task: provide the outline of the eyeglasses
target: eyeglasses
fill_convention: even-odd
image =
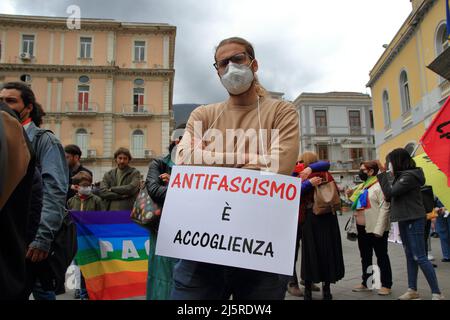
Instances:
[[[252,60],[253,60],[253,56],[252,58],[248,53],[244,52],[233,55],[232,57],[231,57],[218,61],[212,65],[218,70],[219,69],[223,69],[227,67],[230,61],[236,64],[242,64],[246,62],[246,58],[248,57]]]

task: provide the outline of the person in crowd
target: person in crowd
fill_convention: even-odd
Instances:
[[[125,148],[120,148],[114,153],[114,157],[117,167],[111,170],[105,174],[101,183],[99,195],[104,202],[104,209],[107,211],[127,211],[132,209],[134,202],[139,191],[141,180],[139,171],[129,165],[132,158],[130,151]]]
[[[302,230],[302,248],[301,271],[301,277],[305,282],[304,300],[312,300],[312,284],[322,282],[322,294],[323,300],[332,300],[331,288],[330,287],[331,283],[335,283],[344,277],[345,271],[339,225],[336,213],[331,211],[325,214],[319,215],[314,214],[313,209],[314,201],[314,188],[325,181],[334,183],[334,179],[326,169],[325,171],[310,174],[307,181],[302,186],[301,216]],[[305,152],[301,157],[306,167],[318,161],[318,156],[313,152]]]
[[[435,197],[435,210],[439,216],[436,219],[436,230],[439,236],[440,241],[441,245],[442,255],[443,257],[441,261],[446,263],[450,261],[450,223],[449,212],[448,210],[439,199],[438,197]]]
[[[41,262],[48,259],[51,252],[55,247],[55,236],[60,231],[65,215],[65,208],[66,196],[68,188],[69,172],[62,145],[55,135],[48,130],[38,128],[42,123],[44,113],[41,106],[37,103],[34,93],[26,84],[18,82],[4,83],[0,92],[0,100],[4,101],[10,108],[17,112],[30,141],[31,141],[36,158],[36,163],[41,173],[43,184],[43,204],[40,224],[35,239],[29,246],[26,256],[34,263]],[[47,267],[42,271],[47,275],[40,275],[41,278],[52,278],[56,281],[49,281],[47,286],[37,281],[33,291],[34,299],[39,300],[56,300],[56,292],[60,294],[64,287],[64,277],[65,269],[57,273],[50,267],[50,262],[46,261]],[[56,286],[49,285],[56,282]]]
[[[173,286],[173,270],[175,263],[179,260],[172,258],[155,255],[157,235],[157,230],[152,229],[150,237],[150,246],[149,255],[147,288],[146,295],[147,300],[168,300]],[[158,207],[159,210],[163,210],[164,203],[173,165],[172,156],[175,152],[176,146],[179,142],[179,137],[174,141],[172,137],[172,141],[169,147],[169,154],[164,157],[155,159],[150,163],[145,184],[149,195]]]
[[[67,206],[69,210],[78,211],[103,211],[103,204],[102,199],[92,193],[92,176],[86,171],[80,171],[72,177],[72,181],[74,189],[78,191],[73,197],[68,200],[68,204]],[[80,289],[76,290],[76,298],[83,300],[89,300],[88,292],[87,292],[84,278],[82,273],[80,273]]]
[[[12,110],[4,103],[4,99],[0,97],[0,241],[1,245],[0,256],[0,300],[27,300],[29,295],[27,288],[28,272],[25,256],[27,249],[28,236],[30,232],[30,216],[31,196],[33,184],[33,178],[35,171],[35,162],[31,145],[25,132],[18,120],[17,113]]]
[[[69,179],[69,189],[67,195],[67,201],[73,197],[78,193],[72,181],[73,176],[83,171],[88,173],[92,178],[93,176],[91,171],[83,166],[80,161],[82,154],[81,149],[76,145],[71,144],[64,147],[65,155],[66,159],[69,169],[70,174]]]
[[[300,245],[301,237],[302,222],[300,219],[302,217],[299,210],[299,221],[297,229],[296,243],[295,256],[294,273],[292,278],[289,282],[287,287],[288,291],[291,295],[299,297],[303,296],[303,292],[300,287],[301,283],[304,287],[304,281],[299,281],[296,268],[297,263],[298,259],[298,253]],[[307,177],[313,172],[327,171],[330,167],[330,163],[325,161],[320,161],[316,163],[312,163],[307,169],[300,158],[291,176],[302,178],[302,184],[307,184]],[[320,289],[317,285],[313,284],[312,291],[320,291]],[[316,180],[318,179],[314,179],[313,182]]]
[[[362,269],[362,283],[353,288],[353,292],[362,292],[371,291],[371,283],[368,282],[373,272],[369,272],[372,265],[373,250],[375,252],[379,269],[380,267],[381,283],[382,287],[378,290],[378,294],[382,296],[386,296],[391,294],[392,282],[392,271],[388,251],[388,241],[390,226],[389,213],[390,205],[385,199],[376,175],[378,174],[381,164],[377,161],[367,161],[360,164],[359,178],[363,181],[354,191],[349,192],[350,199],[353,203],[352,208],[355,213],[358,236],[358,247],[360,252]]]
[[[420,298],[417,286],[418,268],[420,267],[431,289],[432,295],[432,300],[441,300],[445,298],[440,291],[435,271],[426,254],[424,237],[426,218],[426,214],[421,195],[421,188],[425,183],[425,177],[422,169],[417,167],[415,162],[411,157],[407,150],[399,148],[394,150],[386,156],[386,160],[388,171],[382,172],[377,175],[378,179],[386,200],[391,203],[390,212],[391,221],[399,223],[400,236],[402,241],[407,261],[408,289],[406,293],[399,297],[400,300],[415,300]]]
[[[275,172],[281,174],[290,175],[295,167],[299,149],[299,136],[298,115],[294,106],[288,102],[270,98],[258,81],[256,75],[259,66],[253,46],[245,39],[234,37],[221,41],[217,47],[214,56],[217,75],[229,94],[229,100],[220,103],[199,107],[192,112],[187,124],[183,138],[177,148],[176,164],[181,165],[188,164],[222,166]],[[231,296],[237,300],[259,299],[280,300],[284,299],[288,280],[288,276],[239,268],[185,260],[181,260],[174,266],[174,285],[170,299],[180,300],[227,299]],[[241,151],[239,147],[240,142],[233,139],[227,139],[224,144],[225,152],[218,150],[212,152],[206,148],[206,143],[203,139],[206,130],[219,131],[225,138],[227,130],[239,130],[267,130],[268,134],[277,129],[278,134],[278,145],[272,144],[270,136],[266,141],[256,137],[262,147],[257,151]],[[194,123],[199,123],[203,126],[202,132],[194,132]],[[201,159],[198,164],[194,159]]]

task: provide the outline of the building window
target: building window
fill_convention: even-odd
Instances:
[[[410,111],[411,107],[410,98],[410,94],[408,78],[406,71],[402,71],[400,75],[400,86],[401,96],[402,108],[403,114],[404,114]]]
[[[134,60],[137,62],[144,62],[145,60],[145,41],[135,41],[134,44]]]
[[[90,78],[87,76],[82,76],[79,78],[79,82],[82,84],[86,84],[90,82]]]
[[[144,88],[134,88],[133,91],[133,112],[144,112]]]
[[[326,110],[315,110],[315,120],[316,130],[316,134],[321,135],[326,135],[328,134],[327,125],[327,117]]]
[[[352,148],[354,149],[350,149],[350,158],[353,163],[352,165],[352,169],[359,169],[360,165],[364,158],[363,153],[363,149],[361,148]]]
[[[25,53],[32,57],[34,56],[34,48],[35,36],[33,35],[23,35],[22,38],[22,53]]]
[[[27,74],[24,74],[20,76],[20,80],[23,82],[27,83],[31,83],[32,79],[31,75]]]
[[[86,129],[81,128],[76,131],[76,135],[75,144],[81,149],[82,153],[82,155],[87,155],[88,145],[88,133]]]
[[[91,58],[92,40],[92,38],[88,37],[81,37],[80,40],[80,58],[82,59],[86,59]]]
[[[361,135],[361,118],[360,111],[358,110],[350,110],[349,113],[349,118],[350,134],[353,135]]]
[[[449,43],[447,35],[447,29],[445,24],[444,24],[440,26],[436,35],[436,55],[438,56],[449,47]]]
[[[371,110],[369,111],[370,123],[371,129],[374,129],[374,121],[373,110]]]
[[[133,157],[138,158],[144,158],[144,134],[142,130],[135,130],[132,135],[132,144],[131,148],[133,156]]]
[[[81,85],[79,86],[78,87],[78,111],[88,111],[89,109],[89,86],[85,85]]]
[[[134,81],[134,85],[137,86],[143,86],[144,84],[144,80],[142,79],[135,79]]]
[[[328,147],[328,145],[319,145],[321,144],[317,145],[317,154],[320,160],[329,160]]]
[[[384,91],[383,94],[383,106],[384,118],[384,122],[385,128],[390,128],[391,126],[391,113],[390,108],[389,95],[387,91]]]

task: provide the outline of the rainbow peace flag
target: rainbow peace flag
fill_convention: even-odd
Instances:
[[[149,232],[131,221],[129,211],[94,212],[73,212],[71,214],[77,226],[78,246],[76,261],[85,279],[87,291],[91,300],[113,300],[145,296],[148,266],[149,238]]]

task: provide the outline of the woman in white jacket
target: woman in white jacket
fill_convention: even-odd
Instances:
[[[377,262],[380,272],[382,286],[378,291],[379,295],[386,296],[391,294],[392,280],[392,274],[390,261],[388,253],[388,238],[390,227],[389,211],[390,205],[385,199],[379,183],[376,176],[380,169],[380,165],[379,161],[368,161],[361,163],[359,175],[363,183],[357,186],[351,197],[353,204],[352,208],[355,212],[358,235],[358,245],[360,252],[362,267],[362,283],[353,289],[354,292],[363,292],[371,290],[372,284],[368,282],[374,272],[372,262],[373,250],[377,257]]]

